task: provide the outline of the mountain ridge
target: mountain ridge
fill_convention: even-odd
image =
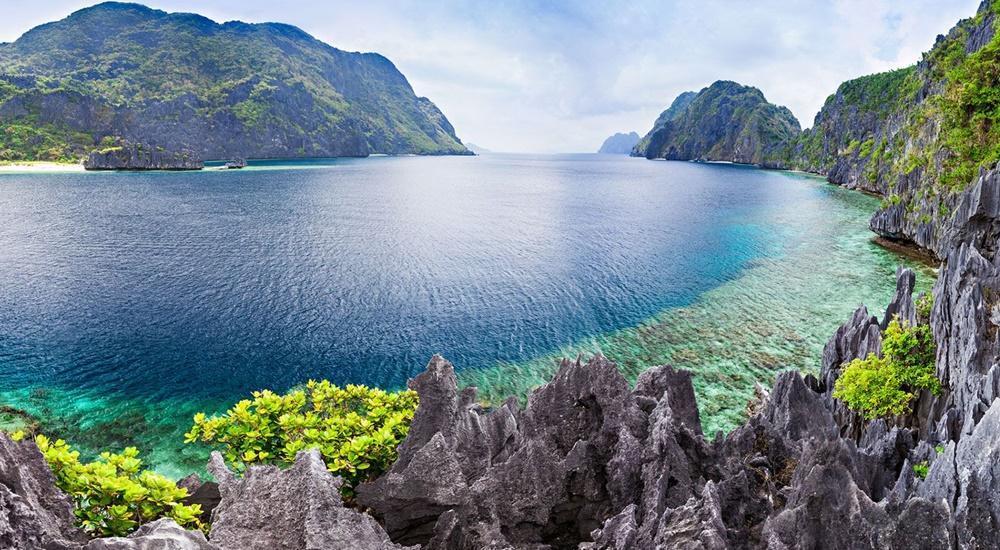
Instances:
[[[15,41],[0,45],[0,121],[12,129],[0,138],[0,160],[76,160],[110,137],[180,149],[193,149],[205,158],[364,156],[371,154],[468,154],[445,115],[428,99],[416,95],[406,78],[388,58],[376,53],[345,52],[319,40],[300,28],[281,23],[216,22],[198,14],[165,12],[139,4],[108,2],[75,11],[65,18],[30,29]]]

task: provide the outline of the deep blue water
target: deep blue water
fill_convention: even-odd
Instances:
[[[816,190],[782,174],[732,166],[656,162],[603,156],[536,157],[491,156],[475,158],[373,158],[240,171],[191,173],[0,175],[0,384],[8,387],[39,384],[118,391],[128,395],[240,395],[259,388],[284,388],[310,378],[398,387],[423,367],[432,353],[442,353],[461,368],[488,367],[499,361],[522,361],[588,336],[629,326],[663,309],[688,303],[701,293],[737,275],[746,263],[779,245],[781,236],[745,222],[757,210],[808,199]]]

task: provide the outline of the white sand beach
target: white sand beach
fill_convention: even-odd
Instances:
[[[80,172],[85,171],[82,163],[73,164],[67,163],[43,162],[21,162],[19,163],[0,163],[0,173],[34,173],[41,172],[45,173],[62,172]]]

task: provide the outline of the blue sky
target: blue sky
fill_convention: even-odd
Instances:
[[[163,10],[197,12],[216,20],[275,21],[290,23],[343,50],[379,52],[393,60],[419,93],[432,99],[447,114],[462,139],[494,150],[533,152],[594,152],[606,136],[619,131],[647,132],[656,116],[682,91],[699,89],[720,78],[758,86],[771,101],[788,106],[807,128],[823,101],[845,79],[911,64],[959,19],[975,14],[979,0],[867,0],[645,1],[471,1],[367,0],[363,2],[316,0],[151,0],[146,4]],[[65,16],[74,10],[96,3],[76,0],[0,0],[0,41],[12,41],[30,27]]]

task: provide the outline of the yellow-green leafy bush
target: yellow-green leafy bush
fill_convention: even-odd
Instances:
[[[924,293],[915,301],[916,311],[918,322],[929,322],[933,307],[934,300],[932,294],[928,293]]]
[[[926,325],[910,326],[895,319],[887,327],[883,334],[882,347],[882,357],[872,353],[866,358],[853,360],[845,367],[836,381],[833,396],[870,419],[902,414],[906,412],[912,401],[921,390],[928,390],[937,395],[942,387],[935,375],[935,346],[930,327]]]
[[[325,381],[310,381],[304,389],[297,389],[282,395],[269,391],[254,392],[251,399],[241,401],[223,415],[211,417],[201,413],[195,415],[192,429],[185,435],[188,443],[199,441],[218,445],[227,462],[239,471],[253,464],[291,464],[299,451],[315,448],[320,451],[330,471],[344,479],[344,495],[351,496],[357,483],[376,477],[390,467],[397,457],[396,448],[406,436],[418,402],[417,394],[411,390],[391,392],[359,385],[349,385],[342,388]]]
[[[175,482],[157,473],[143,469],[136,448],[129,447],[119,454],[105,452],[94,462],[84,463],[79,460],[79,452],[74,450],[61,439],[53,441],[43,435],[37,435],[35,441],[55,475],[57,486],[72,498],[78,526],[93,536],[125,536],[142,524],[162,518],[170,518],[185,528],[202,528],[199,518],[201,511],[200,505],[185,505],[180,501],[187,496],[187,490],[177,487]]]

